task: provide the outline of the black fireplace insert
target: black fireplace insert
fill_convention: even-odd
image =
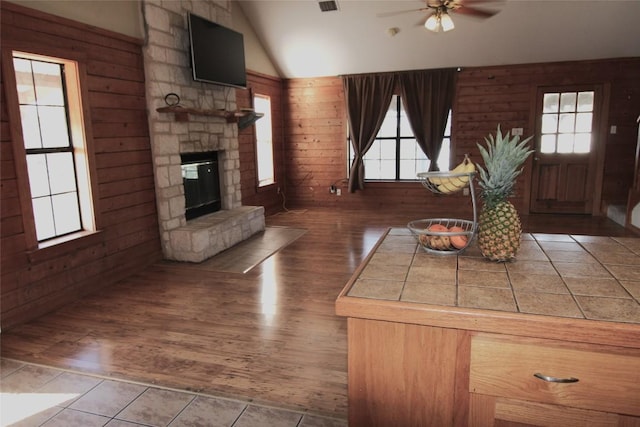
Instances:
[[[221,209],[220,177],[217,152],[203,152],[201,153],[189,153],[181,154],[181,162],[182,174],[185,196],[185,216],[187,220],[199,217],[217,211]]]

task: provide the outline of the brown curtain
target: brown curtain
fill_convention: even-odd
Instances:
[[[406,72],[398,75],[402,101],[417,142],[430,161],[430,172],[439,170],[437,163],[444,135],[448,114],[454,99],[455,82],[457,75],[456,69],[440,69],[438,70],[430,70]]]
[[[353,192],[364,189],[364,179],[365,175],[363,157],[372,145],[384,119],[392,98],[396,78],[394,74],[382,74],[378,75],[359,75],[343,76],[343,82],[351,141],[354,151],[354,159],[350,168],[348,192]]]

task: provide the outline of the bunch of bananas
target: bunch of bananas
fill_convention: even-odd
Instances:
[[[434,176],[428,178],[431,184],[436,187],[439,192],[446,194],[455,192],[460,190],[468,185],[470,177],[470,173],[475,172],[476,168],[474,163],[469,158],[466,153],[463,161],[452,170],[445,174],[448,176]],[[455,174],[463,174],[465,175],[455,176]]]

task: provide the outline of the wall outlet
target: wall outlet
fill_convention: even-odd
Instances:
[[[463,194],[464,196],[468,196],[470,194],[469,190],[470,191],[468,187],[465,187],[463,190]]]
[[[611,125],[610,130],[610,134],[616,134],[617,132],[617,126],[615,125]]]
[[[341,189],[339,188],[336,189],[336,194],[337,196],[341,196]]]
[[[512,132],[511,132],[513,136],[522,136],[523,134],[523,128],[512,128]]]

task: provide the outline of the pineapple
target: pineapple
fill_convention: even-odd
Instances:
[[[483,256],[491,260],[503,262],[514,258],[520,246],[521,224],[518,213],[513,205],[506,199],[512,195],[517,176],[522,172],[521,166],[533,151],[528,149],[527,143],[533,136],[527,138],[520,142],[518,136],[511,137],[509,132],[503,135],[498,125],[496,136],[490,135],[485,138],[486,148],[477,144],[486,168],[477,165],[479,172],[479,183],[483,205],[478,224],[478,244]]]

